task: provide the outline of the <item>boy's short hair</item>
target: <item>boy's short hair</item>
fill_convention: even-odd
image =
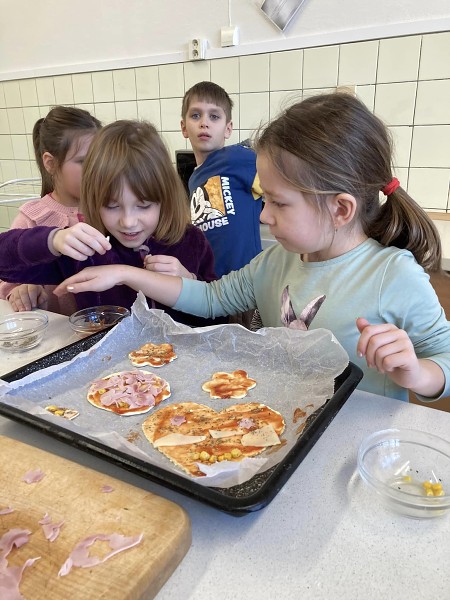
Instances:
[[[217,105],[224,110],[226,117],[227,123],[232,120],[232,112],[233,102],[227,92],[220,86],[212,82],[207,81],[203,81],[194,85],[185,93],[182,104],[182,119],[184,120],[189,109],[191,102],[195,99]]]

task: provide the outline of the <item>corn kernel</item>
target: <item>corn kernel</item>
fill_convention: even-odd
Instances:
[[[222,456],[224,456],[224,460],[231,460],[232,457],[231,453],[227,452]]]
[[[205,461],[209,460],[210,456],[206,451],[202,451],[200,454],[200,460]]]
[[[444,490],[442,489],[434,492],[434,496],[438,497],[439,496],[444,496],[445,494]]]
[[[47,407],[47,410],[52,411],[58,410],[57,409],[58,407],[54,405],[51,405]]]
[[[231,455],[233,458],[237,458],[241,456],[241,454],[242,454],[240,450],[236,448],[233,448],[231,451]]]
[[[434,494],[432,490],[431,489],[427,489],[426,492],[426,496],[430,497],[434,496]]]
[[[200,458],[200,453],[196,452],[198,453],[193,453],[192,455],[192,459],[195,460],[199,460]]]
[[[431,489],[432,485],[430,481],[424,481],[422,485],[423,485],[423,486],[426,490]]]
[[[217,461],[217,457],[215,455],[211,455],[209,459],[210,464],[211,463],[215,463]]]
[[[106,389],[104,388],[100,389],[98,391],[99,394],[104,394],[106,391]]]
[[[431,487],[433,491],[434,492],[442,490],[442,484],[440,483],[434,483],[436,484],[432,484]]]
[[[224,455],[219,455],[217,459],[219,461],[217,462],[221,462],[225,460]]]

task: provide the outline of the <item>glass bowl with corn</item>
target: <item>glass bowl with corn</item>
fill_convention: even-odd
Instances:
[[[403,429],[389,429],[373,433],[363,440],[358,451],[358,467],[361,477],[379,496],[388,508],[403,515],[414,518],[431,518],[445,515],[450,509],[450,443],[444,439],[422,431]]]

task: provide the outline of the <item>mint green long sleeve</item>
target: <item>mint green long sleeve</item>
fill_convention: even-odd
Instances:
[[[446,382],[442,396],[450,395],[450,325],[426,274],[409,251],[384,247],[371,238],[348,253],[328,261],[304,263],[297,254],[290,253],[278,244],[264,251],[244,267],[208,284],[190,280],[183,280],[183,287],[175,309],[206,317],[213,317],[240,312],[253,308],[258,308],[264,327],[281,327],[281,294],[287,285],[296,316],[316,297],[325,294],[326,298],[311,324],[310,329],[323,328],[331,330],[347,352],[351,361],[361,367],[365,375],[358,387],[362,390],[403,400],[408,400],[408,391],[395,384],[386,376],[368,368],[365,360],[357,356],[356,347],[359,336],[355,321],[359,317],[363,317],[373,324],[389,322],[406,331],[413,343],[418,357],[431,359],[444,370]]]

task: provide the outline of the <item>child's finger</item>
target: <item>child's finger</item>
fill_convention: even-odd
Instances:
[[[366,346],[365,339],[360,336],[357,346],[357,352],[358,356],[363,357],[365,354],[366,350]],[[362,333],[365,328],[370,324],[368,320],[364,318],[360,317],[356,319],[356,324],[359,332]]]
[[[89,284],[92,280],[92,278],[89,274],[89,270],[83,268],[83,270],[68,278],[62,282],[55,288],[53,293],[57,296],[60,296],[67,293],[68,291],[72,293],[78,293],[84,291],[89,290]]]

